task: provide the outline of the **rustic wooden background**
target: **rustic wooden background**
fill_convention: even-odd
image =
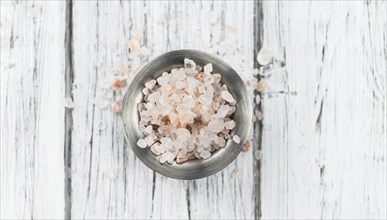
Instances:
[[[94,219],[154,218],[173,219],[302,219],[349,219],[386,219],[386,152],[387,1],[168,1],[1,1],[1,163],[0,218],[5,219]],[[220,56],[231,64],[245,80],[254,81],[252,68],[259,67],[254,58],[261,47],[269,48],[282,66],[269,76],[259,76],[268,83],[261,102],[256,108],[263,112],[263,121],[256,121],[252,135],[253,148],[242,154],[223,171],[207,178],[190,181],[182,181],[166,178],[153,172],[137,160],[124,141],[122,125],[119,115],[95,107],[95,97],[100,95],[99,81],[119,65],[128,61],[127,45],[135,32],[142,34],[140,43],[151,49],[150,59],[167,51],[184,48],[204,50]],[[62,99],[70,95],[74,101],[74,109],[65,109]],[[253,155],[260,149],[263,157],[257,160]],[[100,129],[101,120],[107,123],[106,129]]]

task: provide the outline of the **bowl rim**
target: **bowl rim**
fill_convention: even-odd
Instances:
[[[209,54],[198,50],[183,49],[170,51],[159,56],[150,61],[142,67],[129,84],[128,88],[124,95],[121,116],[124,126],[124,135],[127,143],[138,159],[148,167],[154,171],[164,176],[176,179],[186,180],[203,178],[214,174],[226,168],[239,154],[242,149],[243,144],[247,141],[252,125],[252,109],[251,102],[245,84],[236,71],[229,65],[218,57]],[[187,161],[179,165],[174,161],[172,165],[167,163],[161,164],[153,153],[151,152],[149,147],[143,149],[137,146],[138,139],[143,137],[143,133],[138,130],[138,104],[142,103],[142,88],[145,88],[144,83],[151,79],[155,79],[164,71],[163,68],[169,72],[175,66],[183,66],[185,62],[180,62],[173,64],[169,64],[169,68],[160,67],[157,73],[149,71],[155,68],[155,64],[159,63],[162,65],[169,60],[176,57],[192,59],[196,63],[195,57],[201,60],[215,61],[217,62],[207,62],[212,64],[214,68],[213,74],[218,69],[226,69],[226,72],[218,72],[222,75],[222,79],[227,76],[232,79],[232,83],[238,88],[230,90],[232,84],[223,82],[229,88],[229,92],[235,97],[242,98],[242,101],[237,100],[236,109],[232,116],[237,115],[243,119],[243,125],[237,125],[230,131],[230,135],[235,134],[236,127],[242,128],[243,134],[237,133],[241,140],[239,144],[235,143],[231,138],[226,141],[226,146],[215,151],[209,159],[200,159]],[[133,95],[131,88],[140,88],[136,95]],[[135,116],[135,112],[137,115],[137,120],[134,122],[130,120],[125,120]],[[195,163],[195,169],[199,168],[201,170],[191,170],[190,166]],[[223,155],[222,152],[231,152],[231,155]],[[148,159],[150,154],[153,158],[153,162]],[[238,106],[243,100],[243,106]],[[198,62],[199,66],[204,64]],[[236,149],[229,149],[232,147],[236,147]],[[141,102],[134,101],[138,99]],[[130,101],[135,102],[131,104]],[[128,115],[130,112],[132,116]]]

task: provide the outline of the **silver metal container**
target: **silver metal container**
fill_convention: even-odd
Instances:
[[[128,143],[137,157],[147,166],[156,172],[165,176],[177,179],[196,179],[209,176],[223,169],[233,161],[241,151],[243,144],[247,140],[252,124],[252,106],[244,83],[237,73],[225,62],[209,54],[200,51],[190,50],[177,50],[163,54],[147,64],[143,67],[130,84],[123,101],[122,116],[124,124],[125,136]],[[137,146],[138,139],[144,136],[138,127],[139,119],[138,104],[144,101],[142,91],[145,83],[160,76],[164,72],[170,72],[172,68],[183,67],[185,58],[191,59],[198,65],[203,66],[212,62],[214,73],[221,73],[221,83],[226,84],[229,91],[237,101],[236,110],[231,118],[235,121],[236,125],[229,135],[238,135],[241,140],[239,145],[230,139],[227,142],[225,147],[214,152],[210,158],[190,160],[180,164],[175,163],[171,164],[166,163],[162,165],[148,147],[144,149]]]

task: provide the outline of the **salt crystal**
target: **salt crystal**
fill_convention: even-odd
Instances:
[[[225,128],[230,130],[234,128],[235,126],[235,122],[232,120],[225,122]]]
[[[231,94],[227,91],[222,91],[221,93],[221,97],[226,101],[230,103],[234,103],[235,101],[235,100]]]
[[[163,87],[167,86],[169,82],[170,81],[168,76],[161,76],[163,77],[159,77],[157,80],[158,83]]]
[[[152,136],[149,136],[145,137],[145,139],[147,146],[152,146],[155,142],[154,138]]]
[[[263,92],[265,89],[267,85],[266,86],[266,81],[262,79],[262,80],[259,81],[256,85],[256,90],[259,92]]]
[[[149,93],[148,100],[150,102],[155,102],[159,100],[161,95],[161,93],[157,91],[155,92],[154,92],[150,94]]]
[[[196,63],[192,60],[185,58],[184,61],[184,66],[187,72],[187,75],[191,75],[196,73]]]
[[[265,65],[269,64],[272,60],[273,59],[273,55],[272,55],[271,51],[266,48],[261,48],[257,56],[257,60],[261,65]]]
[[[207,158],[211,157],[211,153],[208,151],[203,150],[202,152],[201,150],[200,157],[204,159],[209,159]]]
[[[153,154],[158,155],[156,156],[161,155],[162,152],[159,151],[158,148],[160,144],[156,143],[154,144],[150,147],[150,148]]]
[[[230,108],[230,106],[228,105],[224,105],[220,106],[218,110],[216,115],[220,118],[223,118],[227,116],[225,115],[227,115]]]
[[[230,115],[236,111],[236,107],[232,106],[230,106],[228,113],[228,115]]]
[[[212,120],[208,123],[208,127],[209,131],[216,133],[217,133],[223,130],[224,126],[224,121],[221,119],[214,119],[216,120]]]
[[[156,80],[152,80],[148,81],[146,84],[145,82],[145,86],[148,90],[152,90],[155,86],[156,84]]]
[[[67,108],[74,108],[74,103],[71,97],[66,97],[64,100],[64,106]]]
[[[221,78],[221,75],[219,74],[213,74],[214,80],[216,83],[220,82]]]
[[[259,150],[257,150],[254,154],[255,159],[257,160],[261,160],[262,158],[262,152]]]
[[[253,112],[255,112],[255,115],[256,117],[259,121],[263,119],[263,115],[262,112],[261,112],[257,109]]]
[[[242,152],[246,152],[250,149],[251,143],[250,141],[246,141],[244,145],[242,147]]]
[[[260,96],[261,95],[256,95],[255,98],[255,103],[258,105],[259,104],[261,99]]]
[[[204,74],[208,75],[213,71],[213,67],[211,63],[208,64],[203,67],[203,70]]]
[[[146,88],[145,87],[142,91],[142,92],[144,95],[148,95],[149,94],[149,90]]]
[[[236,168],[232,171],[231,176],[233,178],[235,178],[240,176],[240,170],[237,168]]]
[[[238,135],[234,135],[233,138],[232,138],[235,143],[239,144],[240,142],[240,137]]]
[[[111,99],[113,96],[113,90],[109,89],[108,89],[104,91],[104,98],[109,99]]]
[[[117,100],[113,103],[112,108],[112,112],[120,112],[122,108],[122,100],[120,99],[118,100]]]
[[[137,39],[131,39],[128,44],[128,49],[129,49],[131,53],[136,54],[138,54],[140,50],[140,45]]]
[[[97,98],[95,101],[96,106],[100,109],[104,109],[108,107],[109,105],[109,101],[101,98]]]
[[[101,88],[106,89],[111,88],[111,86],[115,79],[114,76],[110,75],[106,77],[99,81],[101,82],[99,83]]]
[[[147,143],[145,139],[139,139],[137,143],[137,145],[141,148],[146,148],[147,147]]]
[[[144,131],[145,133],[150,134],[151,134],[153,130],[152,126],[147,126],[145,130]]]
[[[181,68],[176,71],[172,73],[172,78],[176,81],[180,81],[185,79],[186,77],[186,70],[183,68]]]
[[[254,77],[258,76],[259,72],[259,69],[255,68],[254,70],[253,68],[253,76],[256,76]]]

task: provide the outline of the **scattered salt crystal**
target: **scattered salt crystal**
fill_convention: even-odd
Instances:
[[[137,39],[134,38],[130,40],[128,44],[128,49],[129,49],[131,53],[136,54],[138,54],[140,51],[140,47],[139,43]]]
[[[107,170],[103,173],[106,178],[111,180],[114,179],[115,179],[115,175],[113,171],[109,170]]]
[[[250,149],[251,143],[250,141],[246,141],[244,145],[242,147],[242,152],[246,152]]]
[[[227,91],[222,91],[221,93],[221,97],[226,101],[230,103],[234,103],[235,101],[235,100],[231,94]]]
[[[262,158],[262,152],[260,150],[256,150],[258,151],[255,151],[254,156],[256,160],[261,160]]]
[[[233,178],[235,178],[240,176],[240,170],[237,168],[236,168],[232,171],[231,176]]]
[[[151,50],[148,48],[144,46],[140,48],[140,54],[144,56],[148,56],[151,55]]]
[[[101,80],[99,84],[101,88],[106,89],[111,88],[112,84],[113,83],[115,79],[114,76],[110,75],[106,77]]]
[[[104,109],[108,107],[110,102],[109,101],[99,97],[100,98],[96,98],[95,101],[95,105],[100,109]]]
[[[67,108],[74,108],[74,103],[71,97],[66,97],[64,100],[64,106]]]
[[[119,91],[121,90],[127,85],[126,80],[123,80],[117,79],[113,81],[112,86],[113,89]]]
[[[139,139],[137,143],[137,145],[141,148],[146,148],[147,147],[147,143],[145,139]]]
[[[254,77],[258,76],[259,72],[259,69],[255,68],[254,70],[253,68],[253,76],[256,76]]]
[[[146,84],[145,82],[145,86],[148,90],[152,90],[156,84],[156,80],[152,80],[148,81]]]
[[[232,138],[235,143],[239,144],[240,142],[240,137],[238,135],[234,135],[233,138]]]
[[[261,48],[257,56],[257,60],[261,65],[265,65],[269,64],[272,60],[273,59],[273,55],[272,55],[271,51],[266,48]]]
[[[256,95],[255,98],[255,103],[258,105],[259,104],[261,99],[260,96],[261,95]]]
[[[112,112],[120,112],[122,108],[122,100],[120,99],[121,100],[116,100],[113,105],[112,108]]]
[[[259,92],[263,92],[265,89],[267,85],[265,80],[261,79],[256,85],[256,90]]]
[[[263,119],[263,115],[262,112],[257,109],[254,111],[255,113],[256,118],[260,121]]]
[[[213,67],[211,63],[208,64],[203,67],[204,74],[208,75],[213,71]]]
[[[108,89],[104,91],[104,97],[107,99],[111,99],[113,96],[113,91],[110,89]]]

